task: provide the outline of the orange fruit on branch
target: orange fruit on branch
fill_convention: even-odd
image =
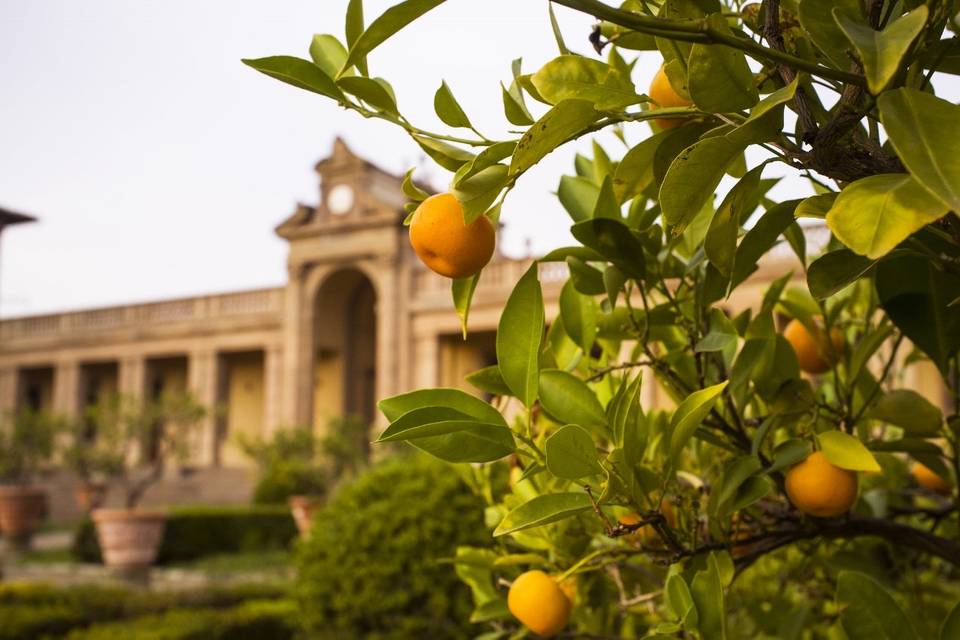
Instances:
[[[813,333],[802,323],[796,319],[792,319],[788,324],[783,334],[785,339],[790,343],[797,357],[800,369],[806,373],[817,374],[826,372],[832,365],[832,358],[838,356],[844,350],[844,335],[837,327],[832,327],[830,333],[830,343],[828,343],[822,324],[816,323],[817,330]]]
[[[442,193],[428,197],[416,209],[409,225],[409,234],[412,247],[423,263],[434,272],[447,277],[457,279],[473,276],[489,262],[494,252],[496,236],[493,224],[483,215],[467,226],[464,222],[464,213],[461,205],[451,193]]]
[[[659,108],[682,107],[693,106],[692,101],[681,96],[671,85],[662,65],[654,76],[649,89],[648,94]],[[653,120],[661,130],[675,128],[685,123],[689,118],[657,118]]]
[[[833,465],[821,451],[815,451],[802,461],[790,469],[786,476],[786,491],[790,500],[797,509],[808,515],[825,518],[843,515],[852,507],[857,498],[858,481],[856,473]]]
[[[561,631],[568,623],[572,606],[570,601],[556,580],[540,570],[532,570],[524,573],[514,580],[508,592],[508,608],[517,619],[532,631],[542,637],[552,637]]]
[[[926,466],[921,463],[915,463],[911,469],[911,474],[919,485],[927,489],[938,493],[947,494],[951,492],[951,484],[945,479]]]

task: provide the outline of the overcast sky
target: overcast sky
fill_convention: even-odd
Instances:
[[[340,134],[357,153],[398,174],[423,161],[421,151],[397,128],[342,111],[325,98],[281,84],[241,65],[240,58],[284,54],[305,56],[313,33],[342,34],[346,0],[285,0],[281,3],[246,0],[0,0],[0,206],[38,216],[41,222],[7,229],[0,257],[0,314],[5,317],[284,284],[286,246],[272,231],[299,201],[315,205],[318,195],[314,163],[329,152],[334,137]],[[450,0],[381,46],[370,57],[370,71],[393,82],[402,112],[423,128],[442,129],[432,109],[433,92],[445,78],[475,124],[491,138],[506,135],[498,83],[510,77],[509,61],[522,55],[526,70],[534,70],[558,53],[547,20],[545,0]],[[528,237],[536,253],[567,242],[569,221],[551,193],[561,172],[570,171],[574,150],[590,148],[584,141],[562,148],[524,176],[504,207],[505,237],[501,248],[510,255],[524,255]],[[569,46],[585,53],[591,20],[560,7],[557,11]],[[660,57],[646,53],[634,76],[641,89],[649,83]],[[367,23],[397,0],[366,0]],[[432,165],[425,176],[442,188],[450,175]],[[650,134],[645,124],[636,124],[627,136],[636,141]],[[611,138],[605,143],[614,156],[624,149]]]

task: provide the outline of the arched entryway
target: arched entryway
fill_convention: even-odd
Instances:
[[[324,279],[317,292],[315,306],[313,365],[312,421],[315,433],[325,433],[332,421],[349,416],[361,420],[368,426],[375,420],[376,383],[376,291],[370,279],[357,269],[344,269],[335,272]]]

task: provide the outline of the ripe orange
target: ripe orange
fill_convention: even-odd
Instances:
[[[805,372],[813,374],[820,374],[830,369],[832,361],[832,355],[839,355],[844,347],[844,340],[843,333],[836,327],[832,327],[830,333],[831,346],[827,343],[826,336],[821,324],[817,323],[818,331],[813,335],[798,319],[793,319],[788,324],[783,334],[784,338],[790,343],[796,353],[800,369]]]
[[[450,192],[430,196],[419,205],[412,218],[409,226],[410,242],[415,252],[426,266],[440,275],[458,279],[472,276],[481,270],[491,259],[495,246],[495,230],[489,219],[483,215],[469,225],[464,224],[462,206]]]
[[[651,525],[646,525],[625,536],[625,539],[636,545],[652,545],[661,542],[660,537],[655,528]],[[661,509],[667,524],[671,527],[676,527],[676,521],[675,513],[669,502],[665,501],[661,503]],[[642,519],[640,515],[636,513],[632,513],[619,518],[618,522],[625,525],[631,525],[638,524]]]
[[[572,608],[576,605],[577,595],[577,582],[575,576],[569,576],[558,583],[561,590],[567,598]]]
[[[561,631],[567,624],[571,611],[571,603],[554,578],[539,570],[531,570],[520,575],[511,585],[508,595],[508,608],[517,619],[535,633],[543,637],[552,637]]]
[[[670,84],[662,65],[652,80],[648,93],[649,97],[661,108],[692,106],[692,101],[684,98],[677,93]],[[661,130],[674,128],[683,124],[688,120],[685,118],[658,118],[653,120]]]
[[[951,492],[951,484],[945,479],[926,466],[920,463],[915,463],[911,469],[911,474],[919,485],[927,489],[938,493],[947,494]]]
[[[837,517],[847,512],[853,505],[857,497],[858,479],[854,472],[837,467],[830,463],[822,452],[816,450],[804,460],[790,469],[786,476],[786,491],[793,505],[803,513],[818,517]]]

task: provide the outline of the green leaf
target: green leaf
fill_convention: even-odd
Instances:
[[[561,101],[530,127],[520,140],[513,156],[509,174],[515,176],[527,170],[560,145],[581,135],[600,115],[589,101],[571,99]]]
[[[390,422],[394,422],[403,415],[415,409],[434,407],[446,407],[483,422],[508,425],[498,410],[486,402],[472,395],[458,389],[446,388],[417,390],[391,397],[378,402],[379,409]]]
[[[478,389],[489,394],[499,396],[510,396],[511,392],[504,382],[497,365],[491,365],[470,373],[465,376],[466,381]]]
[[[670,454],[671,459],[676,461],[680,453],[702,422],[710,412],[718,398],[726,387],[729,381],[724,382],[693,392],[678,406],[673,415],[671,421]]]
[[[722,507],[729,501],[736,497],[738,489],[752,476],[762,469],[762,465],[758,457],[753,455],[744,455],[726,462],[719,484],[718,494],[716,499],[718,507]]]
[[[763,255],[773,247],[779,237],[794,221],[794,212],[799,200],[792,200],[775,205],[764,214],[745,235],[737,249],[734,261],[730,287],[731,291],[746,279],[755,269],[757,263]]]
[[[807,273],[807,281],[809,290],[813,297],[819,300],[824,300],[837,293],[862,277],[875,265],[876,261],[859,255],[848,249],[840,249],[825,254],[814,261],[809,267]]]
[[[554,12],[552,3],[548,5],[548,12],[552,30],[556,43],[561,54],[569,54],[569,51],[564,41]]]
[[[719,113],[734,112],[750,108],[758,102],[759,96],[753,77],[743,52],[727,46],[716,44],[693,44],[687,64],[688,87],[691,99],[698,108],[709,113]],[[724,17],[718,12],[707,17],[708,24],[714,29],[729,35],[733,35]]]
[[[925,69],[934,69],[938,72],[956,75],[960,75],[960,37],[955,36],[948,39],[943,39],[924,47],[918,54],[918,59]]]
[[[784,441],[775,448],[773,458],[773,462],[767,470],[768,474],[779,470],[791,467],[808,457],[812,450],[812,445],[809,440],[796,438]]]
[[[703,640],[726,640],[726,618],[724,602],[723,585],[719,567],[715,554],[711,552],[707,558],[707,568],[697,572],[693,579],[691,586],[691,594],[696,607],[698,618],[698,626]]]
[[[597,218],[607,218],[617,220],[622,220],[622,216],[620,204],[617,200],[613,190],[611,177],[608,175],[604,177],[595,207],[592,213],[592,217]]]
[[[571,232],[575,238],[588,247],[596,251],[617,266],[623,273],[632,278],[643,279],[646,273],[643,246],[640,241],[626,225],[619,221],[609,218],[594,218],[573,225]],[[604,293],[603,288],[597,293]]]
[[[712,219],[704,241],[704,249],[708,258],[721,274],[730,277],[734,262],[738,233],[741,225],[759,205],[759,190],[760,180],[765,164],[761,164],[745,174],[727,194]]]
[[[470,161],[461,166],[457,171],[452,182],[452,187],[457,187],[463,182],[471,178],[483,170],[495,165],[502,160],[510,156],[516,147],[516,141],[505,141],[492,144],[479,153]]]
[[[449,126],[459,128],[472,128],[470,121],[445,81],[443,81],[441,85],[437,90],[434,97],[434,109],[441,121]]]
[[[327,34],[314,35],[309,51],[313,61],[329,78],[335,78],[342,68],[347,58],[347,50],[335,36]]]
[[[841,612],[840,619],[844,630],[850,640],[916,640],[916,633],[906,616],[892,596],[872,578],[862,573],[851,571],[842,571],[838,574],[836,595],[837,607]]]
[[[835,68],[846,70],[850,67],[851,61],[846,52],[850,47],[849,41],[833,18],[832,10],[836,8],[848,11],[853,15],[862,15],[862,10],[858,0],[801,0],[798,15],[801,25],[810,39],[827,57]]]
[[[695,143],[686,149],[673,161],[664,178],[658,194],[664,219],[667,224],[675,227],[674,233],[681,233],[710,200],[714,194],[730,163],[743,152],[745,145],[733,142],[725,136],[707,138]]]
[[[604,293],[605,289],[601,272],[595,268],[587,264],[576,255],[568,255],[565,260],[567,264],[570,275],[569,284],[579,293],[590,296]]]
[[[665,602],[676,618],[680,621],[684,628],[690,631],[695,630],[697,622],[697,611],[690,591],[681,573],[671,573],[666,580],[664,592]]]
[[[549,524],[571,517],[592,509],[592,505],[588,496],[582,492],[565,492],[538,496],[527,502],[516,507],[507,514],[493,533],[495,537]]]
[[[366,56],[377,47],[407,25],[432,9],[442,4],[444,0],[406,0],[391,7],[373,21],[351,46],[344,70],[365,60]]]
[[[413,173],[416,169],[415,167],[408,170],[404,176],[401,185],[401,189],[406,197],[415,202],[421,202],[431,195],[415,184],[413,180]]]
[[[275,56],[257,59],[242,59],[243,63],[269,76],[296,87],[326,96],[338,101],[343,101],[345,97],[332,78],[328,76],[317,66],[309,61],[289,56]]]
[[[881,469],[873,455],[860,440],[846,433],[836,430],[819,433],[817,437],[822,451],[830,463],[838,467],[854,471],[866,471],[879,472]]]
[[[465,164],[474,160],[475,155],[465,150],[442,141],[420,135],[410,134],[414,140],[437,164],[450,171],[456,172]]]
[[[797,207],[795,214],[796,218],[802,218],[807,217],[811,218],[824,219],[837,198],[838,193],[831,192],[812,196],[803,200]]]
[[[586,178],[575,176],[563,175],[560,180],[557,195],[562,205],[574,222],[580,222],[590,218],[596,206],[600,190],[594,182]]]
[[[836,8],[832,13],[835,21],[856,49],[862,63],[870,92],[877,95],[886,87],[898,72],[913,42],[923,29],[929,13],[926,5],[921,5],[905,15],[891,22],[881,31],[877,31],[864,20],[860,11],[853,11]]]
[[[949,358],[960,350],[960,306],[947,306],[960,295],[960,278],[939,270],[926,257],[908,256],[888,258],[877,265],[875,278],[877,291],[882,306],[888,316],[903,333],[938,366],[945,378],[949,375]]]
[[[517,86],[515,82],[509,90],[501,83],[503,105],[505,116],[510,123],[519,126],[527,126],[533,124],[534,121],[527,108],[518,89],[514,90]]]
[[[917,392],[907,389],[899,389],[885,393],[865,415],[869,418],[886,422],[903,428],[906,434],[913,436],[934,436],[940,434],[943,423],[943,416],[940,408],[934,405]]]
[[[570,424],[563,427],[549,437],[545,442],[546,464],[549,471],[558,478],[573,480],[602,473],[603,469],[599,463],[597,450],[591,435],[581,427],[574,424]]]
[[[882,174],[860,179],[848,185],[839,195],[827,215],[826,222],[831,231],[847,246],[857,253],[875,259],[881,258],[916,231],[946,214],[949,209],[907,174]]]
[[[468,319],[472,298],[479,280],[480,272],[467,278],[452,279],[452,297],[457,314],[460,319],[463,338],[466,339],[468,331]]]
[[[398,114],[398,108],[394,97],[385,81],[379,78],[375,79],[361,76],[343,76],[337,82],[338,86],[344,91],[359,98],[368,104],[384,112],[396,115]]]
[[[362,0],[350,0],[346,11],[345,30],[347,47],[352,48],[364,31],[364,20]],[[367,66],[365,56],[359,56],[355,65],[361,75],[368,75]]]
[[[960,139],[960,107],[927,93],[912,89],[903,88],[886,92],[878,98],[881,121],[898,155],[914,179],[954,211],[960,211],[960,157],[956,152],[954,141]]]
[[[531,81],[545,100],[554,105],[564,100],[574,98],[591,102],[597,110],[617,110],[644,100],[643,96],[638,95],[630,78],[615,68],[600,61],[577,55],[562,55],[547,63],[531,77]]]
[[[496,336],[496,350],[499,367],[505,383],[525,406],[530,407],[537,400],[539,371],[538,360],[545,322],[543,298],[538,278],[537,263],[534,262],[514,287],[501,315]]]
[[[540,401],[545,411],[558,422],[566,424],[576,424],[587,427],[601,427],[606,425],[606,415],[595,393],[578,377],[565,371],[554,369],[548,369],[540,372],[539,387]]]
[[[405,441],[423,451],[448,462],[491,462],[512,454],[516,449],[512,433],[509,428],[501,424],[481,422],[472,419],[460,412],[443,406],[418,408],[407,412],[391,423],[378,438],[377,442]]]
[[[667,137],[673,133],[676,129],[669,129],[658,133],[644,140],[630,149],[617,165],[613,179],[613,185],[616,196],[620,202],[625,202],[644,191],[651,184],[655,177],[654,168],[654,161],[657,150]]]
[[[502,164],[495,164],[485,168],[469,178],[461,181],[451,190],[453,194],[463,207],[465,224],[471,224],[486,212],[493,204],[507,183],[507,167]]]
[[[960,602],[958,602],[951,610],[943,622],[940,631],[940,640],[955,640],[960,637]]]
[[[574,288],[572,280],[568,280],[561,290],[559,301],[560,313],[565,331],[570,338],[586,353],[590,353],[597,334],[597,306],[593,298],[581,294]]]

